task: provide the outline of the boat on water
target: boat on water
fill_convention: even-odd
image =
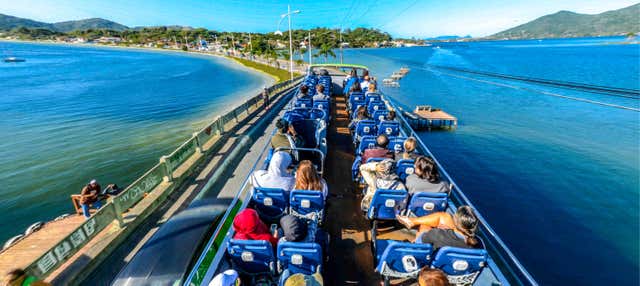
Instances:
[[[453,285],[538,285],[533,278],[477,210],[479,249],[449,247],[435,248],[430,244],[412,243],[417,231],[406,229],[396,221],[396,215],[423,216],[438,211],[453,214],[459,206],[474,206],[440,164],[400,112],[394,121],[386,121],[385,116],[391,109],[399,110],[394,100],[381,93],[343,95],[349,72],[354,69],[360,74],[369,68],[361,65],[333,64],[311,65],[299,86],[324,86],[325,94],[331,94],[331,100],[315,100],[300,95],[300,87],[288,94],[289,101],[280,111],[280,118],[292,126],[304,140],[304,146],[271,148],[270,139],[277,131],[268,132],[258,155],[237,188],[222,190],[233,195],[221,214],[208,218],[211,223],[196,236],[191,232],[181,235],[179,230],[191,230],[191,225],[202,225],[202,219],[185,220],[180,214],[170,220],[151,238],[119,273],[111,285],[207,285],[216,277],[231,269],[239,273],[243,285],[282,285],[293,274],[322,275],[325,285],[399,285],[395,283],[413,283],[422,268],[436,268],[442,270]],[[433,158],[451,189],[448,193],[416,193],[411,195],[401,190],[376,190],[367,209],[361,209],[363,186],[357,167],[363,150],[372,147],[378,134],[388,135],[390,151],[402,151],[405,138],[416,138],[418,153]],[[272,189],[251,185],[253,171],[268,169],[271,159],[279,152],[291,154],[293,171],[302,160],[310,160],[329,188],[327,197],[320,191]],[[306,222],[308,232],[303,242],[292,242],[281,239],[275,244],[266,240],[244,240],[237,237],[233,226],[236,215],[248,209],[254,209],[274,234],[280,229],[279,220],[283,215],[293,215]],[[363,105],[372,116],[370,120],[361,120],[352,132],[348,127],[356,110]],[[396,161],[398,176],[404,178],[413,171],[413,161]]]
[[[10,63],[11,62],[25,62],[26,60],[21,58],[11,57],[6,57],[8,58],[4,58],[3,61],[6,62]]]

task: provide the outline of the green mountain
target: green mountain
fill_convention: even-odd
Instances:
[[[532,21],[487,37],[493,39],[505,39],[554,38],[595,36],[601,36],[624,35],[632,32],[637,34],[640,30],[640,3],[628,7],[617,10],[609,11],[593,15],[576,13],[568,11],[561,11],[538,18]]]
[[[128,29],[128,27],[115,22],[99,18],[94,18],[81,20],[60,22],[56,23],[46,23],[23,18],[0,14],[0,30],[10,30],[21,27],[28,28],[36,28],[47,29],[58,32],[68,32],[77,30],[98,29],[104,29],[120,31]]]
[[[8,15],[0,14],[0,30],[10,30],[15,28],[24,27],[33,28],[37,28],[52,29],[51,24],[31,20],[27,19],[10,16]]]
[[[123,31],[128,29],[128,27],[118,23],[111,21],[99,18],[93,18],[81,20],[60,22],[52,24],[54,30],[61,32],[67,32],[79,30],[98,29],[103,29],[119,31]]]

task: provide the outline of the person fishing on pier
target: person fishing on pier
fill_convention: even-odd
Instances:
[[[90,210],[90,205],[97,209],[100,209],[102,205],[97,196],[101,193],[101,187],[95,179],[92,179],[88,184],[83,187],[80,194],[81,195],[80,202],[84,216],[87,218],[91,217]]]

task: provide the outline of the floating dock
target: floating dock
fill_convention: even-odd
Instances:
[[[419,130],[430,130],[434,128],[441,129],[455,129],[457,126],[457,118],[439,109],[426,105],[417,106],[413,112],[402,111],[407,118],[410,124],[414,129]]]

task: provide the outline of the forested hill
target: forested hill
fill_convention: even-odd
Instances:
[[[494,39],[505,39],[555,38],[576,37],[601,36],[623,35],[640,32],[640,3],[628,7],[617,10],[609,11],[593,15],[583,14],[567,11],[562,11],[541,17],[529,22],[493,35],[488,37]]]
[[[68,32],[77,30],[100,29],[122,31],[129,28],[116,22],[115,22],[99,18],[94,18],[81,20],[69,21],[54,23],[46,23],[23,18],[0,14],[0,30],[10,30],[21,27],[26,28],[46,29],[57,32]]]

